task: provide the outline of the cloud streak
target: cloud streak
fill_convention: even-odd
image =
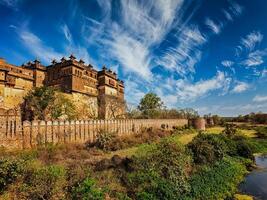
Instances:
[[[253,99],[253,102],[258,102],[256,103],[261,102],[267,102],[267,96],[256,95]]]
[[[220,33],[222,28],[222,24],[217,24],[212,20],[209,18],[207,18],[205,22],[205,23],[208,27],[209,28],[216,34],[219,34]]]
[[[200,49],[207,41],[207,40],[206,36],[201,33],[198,27],[199,26],[192,26],[190,27],[185,27],[183,31],[177,36],[178,41],[177,42],[177,46],[172,47],[168,48],[163,57],[159,58],[161,59],[156,62],[160,65],[164,67],[169,70],[176,71],[179,75],[184,76],[188,74],[189,73],[194,73],[195,71],[195,66],[198,61],[200,61],[201,57],[202,54]]]
[[[202,80],[195,83],[191,83],[187,81],[183,80],[178,80],[176,85],[177,87],[177,94],[179,99],[183,101],[189,101],[189,100],[193,101],[199,98],[209,94],[210,92],[218,90],[227,90],[229,86],[231,79],[232,78],[227,77],[223,72],[219,71],[218,71],[216,75],[212,79]]]
[[[250,87],[250,85],[244,82],[238,82],[238,84],[234,86],[233,90],[231,91],[234,93],[241,93],[247,91]]]

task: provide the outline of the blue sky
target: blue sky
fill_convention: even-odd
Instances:
[[[231,116],[260,111],[267,112],[267,2],[263,0],[171,0],[62,0],[0,0],[0,57],[4,57],[8,62],[19,65],[29,60],[40,59],[44,64],[48,64],[53,58],[59,59],[72,53],[99,69],[104,65],[118,72],[120,78],[125,81],[127,103],[134,105],[138,104],[140,98],[148,92],[154,92],[158,94],[168,107],[178,108],[191,107],[197,109],[200,114],[214,113],[226,116]]]

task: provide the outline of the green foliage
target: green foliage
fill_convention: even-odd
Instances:
[[[267,124],[267,114],[259,112],[260,113],[251,113],[243,116],[241,115],[233,119],[233,121],[241,122],[245,122],[248,123],[246,122],[252,123],[250,122],[257,124]]]
[[[236,149],[237,155],[241,157],[246,158],[253,160],[254,159],[252,147],[248,141],[246,140],[239,140],[237,141],[236,142]]]
[[[232,124],[226,124],[225,128],[222,133],[226,135],[228,137],[232,137],[236,136],[238,132],[237,133],[237,128]]]
[[[73,200],[103,200],[104,198],[104,192],[98,188],[97,188],[94,180],[88,177],[82,181],[78,183],[77,184],[72,190],[71,195]]]
[[[218,162],[212,166],[206,166],[204,167],[193,175],[190,181],[191,189],[190,195],[186,195],[186,199],[194,199],[202,200],[210,199],[208,200],[226,199],[231,197],[236,192],[237,188],[236,186],[241,182],[243,178],[247,171],[245,165],[238,160],[228,157]]]
[[[43,87],[39,87],[32,90],[24,97],[24,101],[22,105],[21,104],[23,120],[31,120],[35,119],[44,120],[46,119],[46,116],[49,111],[50,106],[51,106],[55,99],[55,89],[51,87],[41,86]]]
[[[219,160],[221,160],[224,156],[228,155],[234,157],[241,157],[251,159],[253,160],[253,146],[252,146],[247,138],[241,136],[237,136],[230,138],[222,134],[201,134],[194,138],[192,142],[188,144],[189,149],[192,151],[193,155],[194,162],[198,164],[212,164]]]
[[[109,150],[110,150],[111,142],[112,144],[114,137],[115,139],[115,135],[112,133],[101,130],[97,135],[96,141],[94,145],[99,148],[106,151]]]
[[[1,159],[0,162],[0,193],[1,193],[6,189],[8,185],[16,181],[16,179],[20,176],[23,169],[23,165],[22,161],[13,159]]]
[[[65,195],[64,192],[64,188],[66,184],[65,175],[65,171],[63,167],[54,165],[49,165],[51,166],[43,167],[38,167],[29,169],[24,176],[23,184],[20,185],[19,191],[19,195],[21,199],[25,198],[30,200],[47,199],[64,199]]]
[[[55,94],[55,100],[52,105],[51,110],[51,118],[54,119],[59,119],[60,117],[64,117],[64,119],[71,120],[75,119],[77,114],[76,114],[75,110],[75,106],[71,100],[69,98],[65,97],[63,93],[59,92]]]
[[[260,138],[267,138],[267,127],[257,127],[255,128],[257,136]]]
[[[35,119],[39,120],[58,119],[61,117],[63,117],[70,120],[75,118],[76,116],[75,107],[72,101],[66,97],[65,98],[64,94],[51,87],[42,86],[42,87],[35,88],[28,93],[24,98],[24,102],[21,104],[22,116],[23,120],[27,120],[31,121]]]
[[[138,108],[143,114],[145,116],[149,118],[152,118],[159,113],[158,111],[160,110],[163,105],[163,103],[160,98],[156,94],[152,93],[147,93],[141,100],[139,104]]]
[[[267,153],[267,140],[263,139],[253,138],[249,138],[248,137],[247,142],[249,145],[253,153]]]
[[[194,162],[198,164],[211,164],[223,158],[224,155],[226,150],[226,146],[221,136],[210,134],[200,134],[194,138],[193,141],[188,144],[188,148],[192,151],[193,155]]]
[[[127,183],[129,190],[134,190],[129,193],[135,192],[137,199],[178,199],[181,194],[189,191],[190,187],[187,181],[188,177],[188,173],[187,169],[190,168],[191,162],[190,157],[183,146],[172,140],[167,140],[165,139],[158,144],[144,155],[136,157],[133,164],[134,172],[130,173],[127,178],[128,182]]]

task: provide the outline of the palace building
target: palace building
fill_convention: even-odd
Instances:
[[[99,118],[108,119],[122,117],[125,111],[124,90],[124,85],[123,81],[119,80],[116,73],[108,69],[104,66],[101,71],[96,71],[92,65],[88,65],[82,60],[76,60],[75,56],[71,55],[67,60],[64,56],[60,61],[53,60],[50,66],[46,66],[42,65],[39,60],[31,61],[21,66],[17,66],[7,63],[4,59],[0,58],[0,107],[6,109],[11,109],[19,106],[28,91],[35,87],[46,86],[50,86],[58,88],[63,92],[77,104],[81,106],[81,112],[84,112],[84,107],[89,108],[91,118]]]

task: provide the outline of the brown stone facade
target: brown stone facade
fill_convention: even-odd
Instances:
[[[16,66],[8,63],[3,59],[0,58],[0,108],[9,109],[16,108],[22,102],[23,98],[28,91],[35,87],[46,86],[56,87],[67,94],[71,94],[72,99],[80,104],[89,102],[91,108],[94,115],[93,119],[97,117],[102,119],[123,117],[125,111],[124,90],[124,86],[123,81],[119,80],[116,73],[109,70],[105,67],[100,71],[95,70],[92,65],[88,65],[82,60],[77,60],[72,54],[67,60],[64,56],[60,61],[53,60],[51,65],[45,66],[40,63],[40,61],[36,60],[32,62],[31,61],[21,66]],[[120,105],[120,108],[113,109],[119,105]],[[118,111],[118,113],[114,113],[114,110]]]

